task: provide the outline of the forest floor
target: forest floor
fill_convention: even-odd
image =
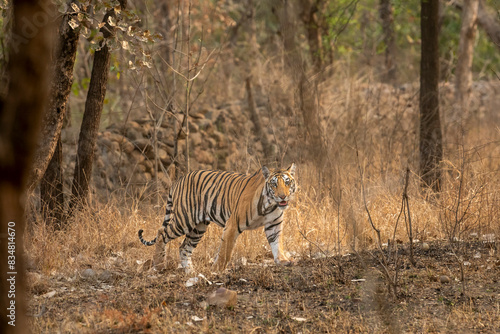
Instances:
[[[447,242],[429,242],[429,248],[424,250],[419,243],[415,248],[416,266],[410,265],[408,247],[400,245],[399,256],[397,298],[392,297],[378,261],[380,253],[367,251],[348,255],[296,261],[292,267],[277,267],[267,259],[263,259],[261,264],[234,262],[223,274],[205,274],[206,278],[198,277],[198,283],[187,288],[186,283],[191,276],[175,269],[166,271],[121,269],[118,264],[110,270],[81,270],[72,277],[56,274],[45,276],[33,272],[29,275],[31,324],[33,332],[108,333],[236,333],[356,333],[360,332],[379,333],[430,333],[500,333],[500,262],[496,244],[473,241],[461,244],[462,256],[460,263]],[[220,286],[237,291],[237,303],[235,307],[223,308],[205,305],[206,297]],[[394,265],[388,265],[388,273],[392,278],[396,272]],[[465,278],[464,285],[461,280],[462,272]],[[112,254],[116,259],[120,254]]]

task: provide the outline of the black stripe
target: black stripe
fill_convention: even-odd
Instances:
[[[242,232],[240,228],[240,226],[239,222],[240,224],[239,217],[235,218],[237,219],[236,223],[237,225],[239,234],[243,233]]]
[[[268,225],[265,229],[265,231],[268,231],[281,224],[282,222],[281,220],[280,222],[270,225]]]
[[[277,232],[272,234],[268,236],[267,237],[268,242],[270,243],[274,243],[278,237],[281,231],[279,231]]]

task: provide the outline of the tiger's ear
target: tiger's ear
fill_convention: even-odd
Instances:
[[[270,171],[269,170],[266,166],[262,166],[262,173],[264,177],[267,180],[268,179],[270,175]]]
[[[294,176],[296,168],[296,164],[294,163],[293,162],[287,170],[292,176]]]

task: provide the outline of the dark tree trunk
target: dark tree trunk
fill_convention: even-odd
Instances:
[[[34,189],[43,176],[55,150],[62,127],[65,114],[68,97],[71,91],[71,87],[73,82],[73,73],[79,36],[80,32],[80,28],[73,29],[68,25],[68,21],[74,16],[68,14],[62,19],[60,30],[60,35],[55,56],[55,62],[52,70],[53,74],[52,82],[50,88],[50,93],[48,109],[44,116],[42,123],[42,128],[40,137],[35,155],[33,166],[29,177],[28,184],[28,189]]]
[[[28,329],[25,315],[27,310],[26,305],[24,265],[23,260],[23,234],[25,225],[24,210],[24,197],[29,172],[40,129],[40,123],[47,98],[47,65],[50,61],[51,40],[50,27],[47,23],[56,15],[50,9],[50,2],[46,0],[13,0],[13,22],[12,37],[9,47],[9,61],[7,73],[10,79],[6,97],[0,101],[0,258],[0,333],[26,333]],[[35,29],[26,29],[26,23],[39,22]],[[15,289],[15,296],[11,293]]]
[[[74,175],[72,186],[72,197],[70,202],[69,215],[72,215],[76,207],[87,200],[94,158],[94,152],[96,144],[99,125],[103,107],[110,66],[110,52],[108,46],[104,45],[101,49],[96,51],[94,55],[94,60],[85,107],[83,118],[80,131],[78,145]],[[115,32],[115,28],[108,24],[108,17],[116,17],[114,8],[106,13],[103,20],[106,24],[101,29],[105,40],[111,37]],[[125,9],[126,0],[121,0],[121,8]]]
[[[302,9],[301,17],[303,22],[306,29],[306,33],[313,67],[316,72],[320,72],[322,65],[322,57],[320,43],[319,25],[314,15],[318,12],[318,0],[302,0],[300,1]]]
[[[441,170],[439,165],[443,158],[442,137],[439,109],[439,90],[438,86],[439,78],[439,49],[438,40],[439,36],[438,21],[439,2],[435,1],[421,0],[421,62],[420,85],[420,175],[424,186],[431,187],[434,191],[439,192],[441,188]]]
[[[85,109],[81,126],[79,137],[73,183],[72,184],[72,197],[70,205],[70,209],[74,208],[76,204],[84,201],[87,197],[89,188],[89,184],[92,172],[94,153],[106,89],[110,63],[110,54],[107,44],[94,53],[94,60],[88,94],[85,105]]]
[[[43,216],[46,222],[58,229],[59,229],[63,226],[64,206],[63,181],[62,172],[62,148],[61,135],[59,135],[54,153],[45,172],[40,184],[40,193]]]
[[[391,0],[380,0],[379,9],[379,13],[382,24],[383,37],[385,46],[385,67],[386,71],[384,81],[391,83],[395,82],[397,78],[396,77],[397,72],[395,57],[396,50],[395,41],[393,10],[391,3]]]

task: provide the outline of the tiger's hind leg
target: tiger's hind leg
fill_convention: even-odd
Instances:
[[[167,242],[171,240],[164,239],[164,228],[160,228],[157,233],[157,241],[155,245],[155,250],[153,258],[153,264],[157,269],[161,269],[162,263],[164,266],[165,258],[165,247]]]
[[[185,231],[181,227],[177,225],[175,217],[170,210],[172,206],[167,206],[167,213],[164,220],[163,225],[157,232],[155,253],[154,254],[153,261],[155,268],[160,269],[164,269],[166,262],[166,256],[165,249],[167,243],[185,234]]]
[[[184,269],[186,273],[191,273],[193,270],[191,257],[193,251],[196,247],[205,233],[210,222],[202,222],[197,224],[195,228],[190,232],[186,236],[179,250],[180,258],[180,266]]]

